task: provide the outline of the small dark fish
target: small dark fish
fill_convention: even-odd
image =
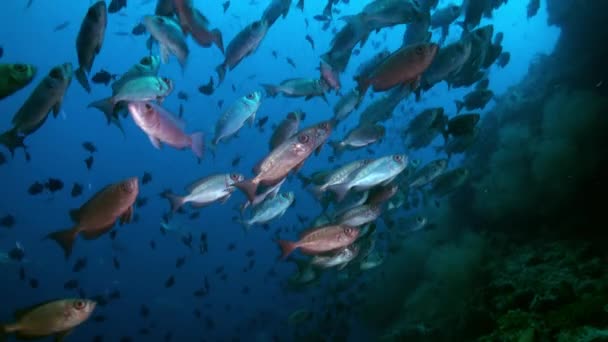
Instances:
[[[192,247],[193,237],[191,233],[188,233],[188,235],[182,236],[181,240],[185,245],[191,249],[192,249]]]
[[[278,58],[278,54],[277,51],[273,50],[272,53],[272,55],[275,59]]]
[[[6,159],[5,155],[1,152],[0,153],[0,165],[1,165],[5,164],[7,160]]]
[[[246,256],[249,257],[253,257],[255,255],[255,251],[252,249],[251,249],[247,251]]]
[[[147,318],[148,317],[150,313],[150,309],[144,304],[143,303],[140,309],[140,314],[143,318]]]
[[[293,68],[297,68],[295,63],[290,57],[286,57],[286,59],[287,63],[291,65]]]
[[[85,257],[77,259],[73,267],[72,271],[77,273],[78,272],[79,272],[85,268],[86,268],[87,264],[87,259],[88,258]]]
[[[200,212],[196,211],[197,212],[194,212],[189,215],[189,219],[194,220],[200,217]]]
[[[206,317],[205,320],[205,324],[207,329],[212,330],[215,328],[215,322],[210,317]]]
[[[127,4],[127,0],[111,0],[111,1],[108,7],[108,13],[114,13],[119,12],[122,8],[126,8]]]
[[[91,142],[87,141],[85,142],[83,142],[82,145],[85,150],[92,154],[92,153],[97,152],[96,146]]]
[[[305,38],[310,44],[313,50],[315,49],[315,46],[314,41],[311,36],[307,34]]]
[[[113,242],[116,238],[117,234],[117,230],[114,230],[110,232],[110,238]]]
[[[50,178],[49,179],[45,184],[45,187],[52,193],[62,190],[64,186],[64,184],[60,179]]]
[[[218,266],[215,271],[215,274],[219,274],[223,272],[224,270],[224,266]]]
[[[60,31],[68,27],[70,23],[69,21],[65,21],[59,24],[54,27],[53,31],[56,32]]]
[[[181,119],[183,117],[184,109],[183,104],[180,103],[179,108],[178,117]]]
[[[136,208],[140,208],[145,205],[146,205],[148,200],[147,197],[138,197],[135,203]]]
[[[358,56],[360,54],[360,50],[358,49],[354,49],[352,52],[352,53],[354,56]]]
[[[177,95],[178,99],[186,101],[188,101],[189,96],[188,95],[187,93],[183,91],[179,91]]]
[[[236,244],[234,243],[230,243],[227,248],[230,251],[234,251],[236,248]]]
[[[8,214],[1,218],[0,219],[0,226],[7,228],[11,228],[15,225],[16,221],[14,216],[9,214]]]
[[[21,281],[25,280],[26,276],[25,269],[23,266],[20,266],[19,272],[19,276]]]
[[[209,81],[206,85],[202,85],[198,87],[199,92],[205,95],[209,95],[213,94],[214,90],[213,78],[211,76],[209,80]]]
[[[78,183],[74,183],[74,184],[71,191],[71,195],[72,197],[76,197],[80,196],[83,192],[83,187],[82,185]]]
[[[309,24],[308,19],[304,18],[305,26],[307,29],[309,26]]]
[[[113,259],[113,265],[116,270],[119,270],[120,268],[120,264],[119,260],[115,257]]]
[[[232,160],[231,164],[233,168],[234,167],[238,166],[241,160],[241,157],[242,156],[238,155]]]
[[[171,288],[175,283],[175,281],[174,276],[170,276],[166,281],[165,284],[165,288]]]
[[[185,257],[179,257],[181,258],[177,258],[176,263],[176,268],[178,268],[178,269],[182,267],[185,263],[186,259]]]
[[[219,108],[221,109],[224,103],[224,100],[218,100],[218,104],[217,102]]]
[[[29,280],[29,284],[32,289],[37,289],[39,286],[39,281],[37,279],[31,278]]]
[[[44,185],[43,184],[39,182],[35,182],[35,183],[31,185],[28,189],[28,193],[31,195],[37,195],[43,192],[44,189]]]
[[[117,76],[117,75],[112,74],[107,71],[103,69],[101,69],[101,70],[94,74],[92,78],[91,79],[93,83],[99,84],[103,84],[107,86],[108,86],[111,81],[116,80]]]
[[[540,7],[540,0],[530,0],[527,6],[527,18],[529,19],[533,17],[537,14]]]
[[[257,120],[257,125],[256,125],[261,132],[263,132],[263,128],[266,123],[268,122],[269,118],[268,116],[264,116]]]
[[[1,45],[0,47],[0,58],[2,58],[4,53],[4,49]]]
[[[195,317],[200,319],[202,315],[201,311],[197,309],[196,308],[193,312],[193,313]]]
[[[197,290],[192,294],[196,297],[204,297],[207,293],[207,291],[203,288],[201,288]]]
[[[142,35],[146,33],[146,28],[144,24],[142,23],[140,23],[133,27],[131,33],[136,36]]]
[[[241,293],[246,295],[250,293],[250,291],[249,287],[245,286],[241,291]]]
[[[84,160],[86,166],[88,170],[91,170],[94,160],[93,156],[90,156]]]
[[[69,290],[73,290],[77,288],[78,288],[79,283],[78,282],[76,279],[71,279],[64,283],[64,289]]]
[[[149,243],[149,244],[151,248],[151,249],[155,250],[156,248],[156,244],[154,240],[151,240]]]
[[[142,184],[147,184],[152,181],[152,177],[151,173],[147,172],[144,172],[142,179]]]
[[[303,216],[299,214],[296,214],[297,218],[300,223],[304,223],[308,221],[310,219],[306,216]]]
[[[23,260],[25,256],[25,252],[21,246],[19,245],[10,250],[8,255],[10,259],[15,261],[19,262]]]
[[[226,1],[222,3],[223,11],[225,14],[226,12],[230,6],[230,1]]]
[[[312,17],[314,18],[312,19],[318,20],[316,21],[326,22],[331,20],[328,16],[324,15],[316,15]]]

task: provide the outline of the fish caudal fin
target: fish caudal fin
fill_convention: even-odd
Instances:
[[[325,189],[321,186],[314,186],[310,188],[311,191],[316,198],[320,200],[322,197]]]
[[[250,202],[253,202],[255,198],[256,192],[258,187],[258,183],[257,183],[252,180],[244,180],[233,185],[245,193]]]
[[[75,72],[75,75],[77,80],[85,90],[87,93],[91,93],[91,89],[86,73],[83,69],[79,67]]]
[[[14,128],[5,132],[0,135],[0,144],[4,145],[10,151],[12,156],[14,156],[14,151],[20,147],[25,149],[24,140],[24,136],[20,136],[16,128]]]
[[[457,107],[457,113],[461,113],[460,112],[464,106],[464,102],[457,100],[456,99],[455,103]]]
[[[281,257],[284,261],[297,247],[296,243],[294,242],[283,240],[279,240],[277,241],[282,251],[282,255]]]
[[[114,116],[113,114],[114,110],[114,105],[111,100],[111,98],[104,98],[90,103],[87,107],[88,108],[95,108],[99,110],[104,113],[105,116],[108,124],[112,123]]]
[[[304,10],[304,0],[299,0],[297,4],[296,3],[296,7],[302,11]]]
[[[274,85],[268,84],[261,84],[264,89],[266,93],[266,96],[271,97],[276,97],[276,96],[279,92],[278,87]]]
[[[204,152],[205,145],[204,142],[204,135],[202,132],[198,132],[191,135],[191,148],[193,152],[198,158],[198,159],[202,159]]]
[[[66,259],[70,257],[71,253],[72,253],[73,245],[78,234],[78,230],[72,228],[70,229],[62,230],[53,232],[48,235],[47,234],[47,238],[53,239],[54,241],[58,243],[63,250]]]
[[[368,89],[370,84],[368,80],[363,76],[357,76],[356,75],[355,80],[357,83],[357,89],[360,95],[360,98],[363,98],[365,95]]]
[[[172,212],[176,212],[185,202],[185,198],[173,194],[169,192],[161,194],[163,197],[167,198],[170,204]]]
[[[215,29],[211,31],[211,33],[213,37],[213,41],[217,47],[221,50],[222,54],[226,53],[225,52],[224,47],[222,34],[220,30],[216,29]]]

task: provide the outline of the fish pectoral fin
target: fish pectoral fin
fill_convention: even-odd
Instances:
[[[305,101],[307,101],[313,98],[313,96],[312,95],[308,95],[305,97]]]
[[[161,141],[157,138],[153,136],[149,135],[149,139],[153,146],[158,149],[161,149]]]
[[[338,266],[337,270],[343,270],[349,263],[350,262],[345,262],[347,263],[344,263],[339,266]]]
[[[54,340],[56,342],[62,342],[66,336],[68,336],[73,330],[74,329],[70,329],[56,334]]]
[[[164,44],[160,44],[160,48],[161,60],[163,64],[167,64],[169,60],[170,52],[169,48],[165,45]]]
[[[91,230],[86,230],[86,229],[79,232],[81,233],[83,238],[87,240],[91,240],[96,239],[102,235],[108,232],[113,228],[114,224],[114,222],[111,223],[111,224],[105,227],[99,228],[101,229]]]
[[[248,122],[249,126],[252,127],[253,127],[253,126],[255,122],[256,112],[255,112],[249,117]]]
[[[231,194],[229,194],[225,195],[226,196],[220,198],[219,200],[221,204],[222,204],[226,203],[231,196]]]
[[[62,103],[62,99],[61,99],[57,101],[58,102],[54,104],[52,108],[53,112],[53,116],[56,118],[59,114],[61,111]]]
[[[190,202],[191,207],[196,208],[201,208],[205,207],[210,203],[203,202],[205,203],[197,202]]]
[[[131,222],[133,215],[133,210],[134,212],[133,206],[130,206],[120,217],[119,223],[122,225],[122,224]]]
[[[30,312],[40,307],[50,303],[54,301],[55,300],[50,300],[46,301],[40,302],[30,306],[15,310],[14,313],[14,317],[16,322],[18,322],[26,315]],[[7,332],[17,331],[19,330],[17,325],[4,327],[7,328],[13,328],[11,329],[6,329],[9,331]]]

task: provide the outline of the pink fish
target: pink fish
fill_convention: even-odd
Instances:
[[[189,135],[184,132],[184,123],[162,107],[153,103],[147,102],[130,102],[128,105],[129,110],[135,122],[148,136],[151,142],[156,148],[160,149],[162,143],[164,143],[178,149],[191,148],[194,154],[200,159],[202,159],[204,148],[203,132],[197,132]]]
[[[303,253],[313,255],[319,254],[336,250],[347,246],[353,243],[358,237],[360,232],[358,228],[353,227],[346,225],[330,225],[305,231],[301,236],[299,241],[294,242],[290,241],[279,240],[278,242],[282,250],[282,258],[284,259],[296,249],[300,248]]]

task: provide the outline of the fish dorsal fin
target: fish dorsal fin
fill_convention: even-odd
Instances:
[[[73,222],[78,223],[80,216],[80,208],[74,208],[76,209],[71,209],[69,212],[70,218],[71,218]]]
[[[15,310],[14,313],[14,317],[17,322],[19,321],[26,315],[32,311],[40,307],[53,302],[57,300],[54,299],[38,303],[24,308]]]
[[[167,112],[166,118],[172,122],[174,124],[181,130],[183,131],[185,129],[186,123],[184,120],[172,114]]]

